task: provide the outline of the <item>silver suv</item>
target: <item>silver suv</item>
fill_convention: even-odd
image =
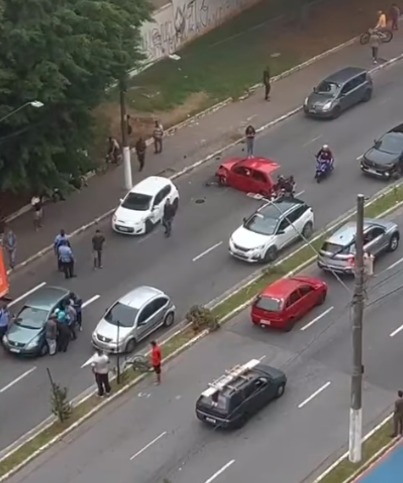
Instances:
[[[355,222],[349,222],[338,230],[325,241],[319,252],[317,263],[320,268],[327,271],[332,271],[345,274],[353,274],[355,265],[355,248],[356,226]],[[364,251],[369,254],[376,256],[387,251],[395,251],[398,247],[400,239],[399,227],[396,223],[386,220],[368,218],[364,220]]]

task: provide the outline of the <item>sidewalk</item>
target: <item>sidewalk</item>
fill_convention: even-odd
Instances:
[[[177,175],[185,168],[194,164],[241,138],[247,124],[253,124],[257,129],[301,106],[303,100],[317,82],[327,75],[338,69],[350,65],[372,68],[368,46],[353,44],[326,57],[297,72],[274,83],[272,89],[272,100],[268,103],[263,101],[263,94],[261,88],[243,101],[231,104],[211,114],[192,122],[164,140],[164,152],[160,155],[154,155],[150,146],[147,153],[146,166],[142,174],[137,173],[137,162],[133,159],[133,182],[136,183],[145,177],[152,175],[160,175],[170,177]],[[89,186],[81,191],[73,194],[67,201],[46,205],[44,212],[44,226],[40,232],[34,232],[32,224],[32,212],[26,213],[7,224],[16,232],[18,239],[17,263],[20,263],[51,244],[55,236],[62,227],[69,233],[91,223],[97,218],[114,209],[125,192],[123,188],[123,167],[118,167],[106,176],[96,176],[89,181]],[[386,60],[393,58],[402,53],[403,32],[399,31],[392,43],[382,46],[381,55]]]

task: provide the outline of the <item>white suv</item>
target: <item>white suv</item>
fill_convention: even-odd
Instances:
[[[266,263],[275,260],[280,250],[301,238],[307,239],[313,234],[314,218],[313,210],[304,201],[294,198],[284,198],[264,205],[248,218],[244,218],[244,223],[231,236],[229,242],[229,250],[231,255],[239,259],[252,263],[262,262]]]
[[[115,212],[112,218],[112,229],[119,233],[134,235],[141,235],[150,232],[154,226],[162,220],[165,202],[169,199],[177,210],[179,202],[179,194],[177,188],[169,179],[156,176],[150,176],[140,182],[131,189],[124,199],[120,199],[120,205]]]

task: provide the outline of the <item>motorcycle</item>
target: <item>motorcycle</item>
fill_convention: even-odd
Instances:
[[[332,172],[334,168],[334,163],[332,159],[331,163],[325,162],[318,159],[317,162],[315,174],[315,178],[317,182],[318,183],[319,183],[324,179],[328,177]]]
[[[382,43],[390,43],[393,38],[393,31],[392,31],[388,29],[384,29],[378,31],[379,38]],[[368,44],[371,36],[369,29],[368,31],[361,34],[360,39],[360,45],[364,45]]]

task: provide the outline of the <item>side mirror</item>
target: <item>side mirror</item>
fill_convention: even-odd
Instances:
[[[248,219],[249,218],[245,217],[243,219],[243,223],[246,223]]]
[[[285,233],[285,230],[281,229],[282,230],[278,230],[277,234],[280,234],[278,235],[283,234]]]

